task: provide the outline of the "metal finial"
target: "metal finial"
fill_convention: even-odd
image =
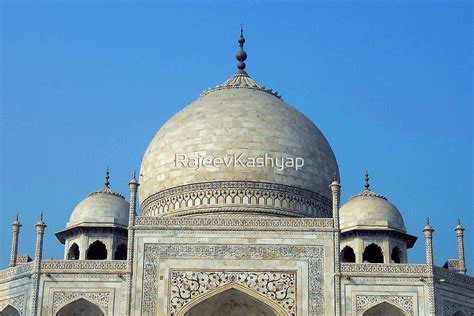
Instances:
[[[337,176],[336,172],[334,172],[333,177],[333,181],[337,181]]]
[[[109,168],[107,165],[105,180],[106,178],[105,184],[106,188],[110,188],[110,181],[109,183],[110,175]]]
[[[430,226],[430,221],[428,216],[426,219],[426,225],[429,226]]]
[[[368,171],[366,169],[365,176],[365,186],[364,184],[365,190],[370,190],[369,177]]]
[[[133,174],[133,178],[136,182],[136,170],[134,170]]]
[[[246,68],[245,60],[247,59],[247,54],[244,50],[244,47],[245,39],[243,35],[243,27],[241,24],[240,36],[238,40],[238,41],[240,48],[237,53],[236,55],[236,59],[238,60],[237,68],[239,73],[245,73],[244,69]]]
[[[41,211],[40,216],[40,221],[43,221],[44,217],[43,215],[43,211]]]
[[[457,222],[458,223],[456,224],[461,225],[460,219],[458,217]]]
[[[19,222],[19,215],[17,212],[16,217],[16,221]]]

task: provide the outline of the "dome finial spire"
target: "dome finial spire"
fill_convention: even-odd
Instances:
[[[368,172],[366,169],[365,176],[365,185],[364,183],[365,190],[370,191],[369,176]]]
[[[107,166],[105,179],[106,181],[105,180],[105,185],[107,189],[110,189],[110,181],[109,183],[110,176],[109,167]]]
[[[247,54],[244,50],[244,47],[245,39],[243,35],[243,26],[241,23],[240,36],[238,40],[238,41],[240,48],[236,55],[236,59],[238,60],[237,69],[238,67],[238,73],[246,74],[245,70],[246,66],[245,61],[247,58]]]

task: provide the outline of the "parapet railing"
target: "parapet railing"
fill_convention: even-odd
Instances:
[[[0,271],[0,282],[5,281],[12,278],[16,278],[20,277],[27,276],[30,274],[33,268],[33,262],[29,262],[27,263],[23,263],[13,267],[10,267],[6,269]]]
[[[474,288],[474,277],[473,277],[443,268],[435,266],[434,265],[433,270],[434,276],[439,280],[443,280],[448,281],[446,280],[460,282]]]
[[[126,272],[126,260],[46,260],[42,262],[41,268],[41,272],[48,273],[66,273],[69,271],[76,273],[80,272],[83,273],[111,273]]]
[[[348,274],[373,274],[378,276],[382,275],[415,274],[422,275],[428,273],[428,267],[424,264],[399,264],[393,263],[389,264],[377,263],[341,263],[341,272]]]

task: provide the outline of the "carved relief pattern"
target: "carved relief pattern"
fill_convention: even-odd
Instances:
[[[436,266],[432,268],[435,275],[435,276],[446,279],[447,280],[461,282],[470,287],[474,287],[474,278],[467,275],[463,274],[443,268],[437,267]]]
[[[462,305],[458,303],[446,300],[444,301],[443,302],[443,315],[447,315],[449,316],[456,312],[457,311],[461,311],[466,315],[474,315],[474,308],[468,306]]]
[[[20,315],[24,315],[25,299],[25,295],[20,295],[18,296],[9,298],[1,300],[0,301],[0,311],[2,311],[6,306],[10,305],[17,309],[19,311]]]
[[[425,264],[387,264],[365,263],[361,264],[351,263],[341,263],[341,271],[345,273],[372,273],[380,275],[391,274],[425,274],[429,272]]]
[[[111,271],[120,270],[126,271],[126,260],[48,260],[42,262],[42,266],[41,270],[44,272],[47,270],[51,270],[55,271],[60,270],[81,270],[86,273],[90,273],[92,269],[93,270],[107,270]]]
[[[325,218],[331,217],[332,203],[329,199],[317,193],[299,188],[279,184],[244,181],[217,181],[179,186],[161,191],[150,196],[142,203],[141,207],[145,216],[155,216],[169,213],[182,215],[213,211],[226,210],[230,206],[242,206],[231,210],[235,212],[242,211],[249,211],[268,213],[274,213],[282,215],[307,216]],[[212,206],[221,207],[213,210]],[[248,208],[241,207],[248,206]]]
[[[109,292],[72,292],[66,291],[68,292],[53,292],[53,303],[52,309],[54,313],[64,306],[80,298],[83,298],[92,302],[100,306],[106,313],[108,312],[111,293]]]
[[[144,249],[144,264],[143,287],[142,315],[157,315],[157,307],[156,293],[158,293],[158,272],[160,259],[175,258],[212,259],[212,258],[227,259],[255,260],[262,259],[270,260],[281,259],[295,259],[306,260],[308,264],[309,305],[311,314],[321,314],[323,311],[323,281],[324,277],[323,262],[324,255],[322,246],[289,246],[267,245],[191,245],[177,244],[171,245],[149,244],[145,244]]]
[[[32,271],[33,267],[33,262],[29,262],[29,263],[22,264],[16,265],[18,266],[8,268],[1,271],[0,272],[0,280],[4,281],[5,280],[24,273],[29,273]]]
[[[228,217],[200,217],[196,218],[190,217],[151,217],[141,216],[135,218],[135,223],[138,227],[139,225],[148,226],[154,225],[161,226],[174,226],[178,227],[183,226],[206,227],[214,229],[221,226],[228,227],[234,227],[234,229],[248,229],[252,227],[259,228],[267,226],[273,229],[278,227],[285,228],[333,228],[333,219],[317,218],[272,218],[250,217],[246,218]]]
[[[277,271],[265,272],[251,272],[231,271],[233,272],[224,271],[220,272],[216,271],[212,272],[207,271],[198,272],[172,271],[170,279],[171,281],[171,294],[174,296],[170,297],[171,315],[173,316],[186,304],[194,298],[226,284],[235,283],[242,285],[259,293],[274,301],[287,311],[290,316],[296,315],[296,308],[295,304],[296,298],[296,273],[292,272],[281,272]]]
[[[414,302],[412,296],[402,296],[380,295],[356,295],[356,309],[357,315],[361,315],[369,306],[371,307],[381,302],[386,301],[405,310],[410,315],[414,315]]]

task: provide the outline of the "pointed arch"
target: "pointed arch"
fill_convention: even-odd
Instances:
[[[459,310],[455,311],[455,312],[450,315],[452,316],[466,316],[466,315],[462,310]]]
[[[388,316],[407,316],[409,315],[405,310],[400,307],[393,304],[387,301],[381,301],[383,302],[379,302],[374,305],[368,307],[362,314],[362,316],[377,316],[381,315]]]
[[[267,297],[242,285],[234,283],[231,283],[215,289],[191,301],[182,308],[175,316],[193,316],[202,315],[214,316],[213,311],[209,312],[206,308],[228,308],[228,304],[226,304],[231,298],[233,307],[243,303],[250,306],[250,310],[254,306],[254,311],[261,312],[254,315],[271,316],[283,316],[287,315],[286,311],[278,304]],[[241,311],[238,315],[253,315],[247,311]],[[225,311],[223,312],[215,315],[231,315]],[[222,305],[216,305],[217,302]],[[203,314],[203,310],[206,312]]]
[[[399,247],[397,246],[396,246],[392,249],[391,258],[391,262],[396,263],[402,263],[403,258],[403,254]]]
[[[90,244],[90,245],[86,252],[86,259],[93,260],[103,260],[107,259],[107,249],[104,243],[98,240],[97,240]]]
[[[363,262],[374,263],[384,263],[383,253],[381,247],[374,243],[372,243],[366,247],[363,253]]]
[[[347,246],[344,247],[341,252],[341,262],[355,263],[356,261],[356,256],[354,252],[353,248],[347,245]]]
[[[0,316],[20,316],[20,312],[13,306],[9,304],[8,303],[0,312]]]
[[[79,246],[75,243],[73,243],[70,247],[67,256],[67,260],[79,260],[80,252]]]
[[[105,313],[99,306],[84,298],[78,298],[78,299],[68,303],[61,307],[55,315],[58,316],[105,316]]]
[[[121,243],[117,248],[114,255],[114,260],[126,260],[127,258],[127,247],[125,243]]]

